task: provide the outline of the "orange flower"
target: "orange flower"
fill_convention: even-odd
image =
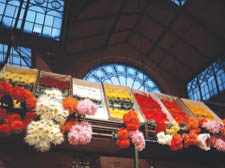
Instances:
[[[62,127],[63,128],[61,128],[63,133],[68,133],[73,125],[75,124],[76,120],[72,119],[71,119],[67,121],[66,122]]]
[[[0,82],[0,93],[3,94],[10,94],[11,88],[12,90],[12,85],[10,83],[6,82]]]
[[[78,101],[74,100],[72,97],[68,97],[64,99],[63,104],[64,109],[65,109],[69,110],[70,114],[70,115],[74,113],[76,110],[76,106],[77,108]]]
[[[26,107],[31,110],[34,110],[36,106],[37,99],[33,96],[31,96],[27,98],[26,101]]]
[[[10,125],[14,122],[13,121],[17,120],[20,121],[22,120],[20,116],[21,115],[15,114],[10,114],[6,116],[5,121],[5,122]]]
[[[182,137],[184,140],[188,139],[189,135],[187,133],[183,133],[182,136]]]
[[[131,110],[130,111],[125,114],[124,114],[123,118],[123,122],[126,126],[128,123],[129,121],[130,123],[130,119],[132,116],[136,116],[137,118],[137,113],[135,111]]]
[[[198,120],[196,119],[197,118],[191,117],[190,116],[189,121],[187,125],[187,128],[188,130],[197,129],[199,126]]]
[[[21,121],[15,120],[11,125],[13,135],[14,134],[19,134],[23,132],[24,128],[24,123]]]
[[[11,131],[11,127],[10,129],[9,125],[5,124],[1,124],[3,125],[0,125],[0,136],[6,136],[10,135]]]
[[[26,90],[20,87],[16,87],[12,89],[11,90],[11,96],[16,99],[17,99],[21,102],[24,102],[26,99],[25,95],[24,97],[25,91]]]
[[[122,149],[127,148],[130,146],[130,142],[127,138],[126,140],[117,140],[117,142],[116,142],[118,146]]]
[[[24,95],[25,99],[29,98],[30,97],[34,97],[33,93],[30,91],[26,89],[24,89]]]
[[[125,128],[120,128],[118,133],[118,137],[116,137],[120,140],[128,139],[128,130]]]
[[[186,137],[188,138],[184,139],[184,148],[187,148],[191,145],[193,145],[197,143],[197,134],[193,132],[190,132],[189,136]]]
[[[202,127],[203,123],[207,122],[209,121],[205,118],[199,118],[198,121],[200,126]]]

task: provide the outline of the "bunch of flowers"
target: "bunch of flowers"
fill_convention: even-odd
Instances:
[[[32,92],[28,90],[21,87],[17,87],[19,86],[13,88],[11,84],[6,82],[0,82],[0,92],[1,98],[4,96],[9,96],[15,99],[19,102],[21,103],[25,103],[27,108],[30,110],[31,110],[35,109],[36,104],[36,100],[37,101]]]
[[[71,118],[67,120],[64,125],[61,126],[61,129],[62,133],[69,133],[71,128],[72,128],[73,125],[75,125],[76,121],[75,119]]]
[[[186,114],[175,102],[171,102],[166,100],[161,100],[172,116],[176,121],[179,124],[186,123],[188,122],[188,118]]]
[[[40,96],[37,101],[36,109],[35,110],[36,114],[41,116],[41,119],[49,120],[53,120],[53,119],[59,123],[60,125],[64,124],[66,119],[69,115],[69,111],[63,108],[62,101],[63,99],[61,91],[60,91],[56,89],[47,89],[49,90],[45,90],[45,94]]]
[[[196,133],[192,132],[191,131],[189,135],[186,133],[182,134],[182,137],[184,141],[184,148],[187,148],[191,145],[196,145],[198,140],[198,135]]]
[[[204,118],[208,120],[209,121],[213,120],[214,117],[213,116],[210,111],[209,111],[205,108],[201,106],[197,105],[190,104],[186,104],[191,111],[199,118]]]
[[[126,91],[122,91],[110,89],[106,88],[105,91],[108,98],[109,106],[110,107],[109,109],[112,117],[118,118],[122,119],[124,114],[128,112],[128,111],[132,109],[133,105],[132,98],[130,94]]]
[[[157,140],[159,144],[164,145],[170,145],[172,140],[173,136],[169,135],[166,135],[165,132],[159,132],[161,133],[157,133]]]
[[[169,121],[166,114],[162,111],[160,104],[155,101],[152,97],[145,96],[137,93],[134,94],[139,105],[142,111],[145,116],[146,119],[149,120],[160,121],[164,122]]]
[[[183,147],[182,138],[180,134],[178,134],[174,136],[173,137],[171,141],[170,149],[173,151],[181,150]]]
[[[202,127],[205,128],[210,132],[214,134],[217,134],[223,131],[224,129],[224,123],[222,121],[218,120],[214,120],[212,121],[211,121],[203,123]]]
[[[25,137],[25,142],[29,144],[30,146],[34,146],[38,151],[44,152],[50,149],[52,142],[54,145],[61,144],[64,140],[63,135],[60,131],[60,129],[59,125],[54,123],[52,120],[47,120],[43,119],[39,121],[33,121],[28,125],[27,129],[27,133]]]
[[[91,142],[92,136],[92,127],[88,122],[84,122],[85,121],[81,122],[75,122],[75,123],[71,128],[68,134],[68,140],[70,144],[74,145],[87,144]]]
[[[127,129],[125,128],[120,128],[118,132],[117,141],[118,142],[116,142],[118,146],[122,149],[127,148],[130,146],[129,134]]]
[[[30,74],[16,73],[7,71],[2,74],[0,74],[0,80],[1,80],[14,83],[23,83],[27,85],[30,85],[35,83],[37,75],[35,74]]]
[[[172,125],[173,126],[169,129],[166,129],[166,133],[173,136],[177,134],[177,133],[180,129],[179,125],[178,124],[175,120],[173,120]]]
[[[203,123],[208,122],[208,120],[204,118],[198,118],[198,122],[200,127],[202,127]]]
[[[96,106],[93,102],[88,99],[86,99],[79,101],[79,102],[77,106],[77,110],[78,114],[83,115],[93,115],[95,114],[97,110]]]
[[[11,113],[7,114],[5,109],[1,109],[1,116],[0,120],[3,122],[0,126],[0,136],[9,136],[11,134],[19,134],[23,132],[26,127],[31,121],[35,120],[36,116],[33,112],[27,112],[24,119],[22,120],[21,116],[19,114]]]
[[[199,127],[199,123],[197,119],[193,117],[189,117],[189,121],[187,125],[186,124],[187,129],[191,132],[198,133],[201,131]]]
[[[68,97],[64,99],[63,104],[64,109],[69,110],[70,115],[74,113],[75,111],[76,113],[77,104],[78,106],[78,101],[74,100],[72,97]]]
[[[132,110],[131,110],[123,116],[123,120],[124,126],[125,124],[127,128],[120,128],[118,134],[117,141],[117,145],[121,148],[127,148],[130,146],[130,142],[129,138],[131,138],[133,143],[135,147],[138,151],[142,151],[145,147],[145,142],[144,138],[143,133],[142,133],[138,130],[140,125],[140,122],[136,112]]]
[[[224,138],[216,136],[211,136],[209,141],[210,145],[210,146],[215,147],[218,151],[225,152],[225,138],[223,137]]]

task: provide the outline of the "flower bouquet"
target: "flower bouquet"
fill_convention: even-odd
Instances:
[[[78,101],[81,100],[88,99],[93,102],[96,106],[97,107],[97,111],[94,116],[88,115],[87,116],[88,118],[103,119],[108,120],[108,116],[107,111],[105,106],[104,95],[103,93],[101,84],[85,81],[77,79],[73,79],[73,98]]]
[[[3,68],[0,75],[0,81],[3,82],[8,82],[12,84],[14,86],[18,86],[31,91],[35,88],[36,81],[38,74],[38,70],[34,69],[28,69],[11,66],[6,64]]]
[[[46,89],[54,89],[52,88],[58,89],[63,92],[62,93],[64,98],[70,96],[70,87],[71,77],[69,76],[57,74],[52,73],[43,71],[40,71],[40,75],[36,91],[36,96],[38,97],[43,94]]]

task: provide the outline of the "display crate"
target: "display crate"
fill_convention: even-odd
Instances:
[[[108,120],[108,113],[106,108],[104,94],[102,86],[100,83],[96,83],[82,80],[73,78],[72,80],[73,82],[72,81],[73,88],[72,86],[73,97],[77,100],[89,99],[95,103],[98,109],[98,110],[94,116],[88,116],[88,115],[85,117],[92,119],[99,119]],[[99,95],[94,95],[90,93],[89,96],[87,90],[90,89],[90,91],[88,91],[93,93],[95,92]],[[82,91],[84,92],[81,92]]]
[[[143,112],[142,113],[141,108],[139,104],[134,95],[136,93],[137,93],[144,96],[151,97],[159,104],[162,110],[166,115],[170,123],[171,122],[173,121],[173,118],[170,114],[166,108],[157,96],[153,93],[146,92],[137,90],[136,89],[132,89],[132,93],[134,98],[135,104],[137,104],[137,109],[138,107],[139,111],[141,111],[143,118],[144,116],[145,121],[148,121],[145,116]]]
[[[189,117],[193,117],[197,118],[195,114],[186,106],[180,98],[173,96],[163,94],[159,93],[155,93],[156,96],[161,100],[167,100],[167,101],[176,103],[177,106],[184,112],[185,112],[186,115],[189,119]],[[167,108],[165,105],[164,106]],[[169,108],[168,111],[169,113]],[[172,114],[171,116],[173,117]]]
[[[57,89],[61,90],[64,98],[72,95],[71,86],[71,80],[72,80],[71,76],[67,75],[56,74],[54,73],[44,71],[40,71],[37,87],[35,95],[38,97],[44,93],[44,90],[53,88],[57,88]]]
[[[110,101],[112,101],[107,97],[106,90],[107,89],[109,89],[114,90],[120,92],[124,92],[128,93],[129,97],[130,95],[132,99],[131,104],[132,102],[132,106],[129,110],[128,108],[127,111],[133,109],[135,111],[136,111],[141,123],[144,123],[145,121],[145,120],[140,112],[140,111],[137,106],[138,105],[133,102],[134,98],[132,94],[132,92],[130,88],[126,86],[117,85],[107,84],[109,83],[104,83],[103,85],[105,98],[106,106],[109,116],[109,119],[112,120],[120,122],[123,122],[122,118],[118,118],[111,115],[110,109],[110,105],[112,108],[112,105]],[[125,101],[120,104],[125,103],[126,103],[126,101]],[[114,108],[116,105],[115,103],[115,105]],[[119,100],[118,101],[119,103]]]
[[[33,75],[37,78],[35,80],[32,84],[28,85],[24,84],[26,83],[20,82],[15,82],[13,81],[17,76],[13,77],[14,79],[11,79],[10,78],[6,80],[3,80],[1,77],[0,81],[5,81],[10,83],[14,86],[19,86],[25,88],[23,89],[27,89],[33,92],[34,94],[35,92],[36,87],[37,83],[37,80],[39,76],[39,71],[36,69],[32,69],[17,67],[8,65],[7,63],[2,69],[0,73],[1,75],[8,72],[11,73],[15,73],[19,75],[21,74],[25,75],[24,74]],[[21,80],[23,80],[23,79],[18,76]]]
[[[188,105],[187,104],[195,105],[198,106],[202,107],[212,114],[213,116],[213,120],[221,120],[209,107],[202,102],[200,101],[196,101],[188,99],[182,98],[181,99],[187,107],[188,109]],[[189,109],[191,110],[190,107]]]

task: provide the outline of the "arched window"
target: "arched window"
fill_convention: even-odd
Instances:
[[[140,70],[134,67],[122,64],[104,64],[102,65],[97,67],[93,69],[89,72],[86,75],[83,79],[86,80],[94,82],[105,82],[109,83],[114,84],[129,86],[130,88],[134,88],[140,90],[146,91],[148,92],[159,93],[161,92],[159,88],[156,84],[148,75],[144,73]]]

